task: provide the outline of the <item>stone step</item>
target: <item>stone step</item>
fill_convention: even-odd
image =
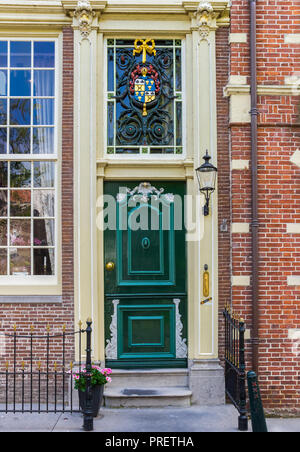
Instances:
[[[112,382],[108,385],[110,389],[125,388],[127,387],[132,388],[140,388],[167,387],[188,387],[189,383],[189,369],[165,369],[129,370],[113,369],[112,378]]]
[[[188,388],[176,387],[162,387],[142,388],[140,387],[136,388],[132,387],[118,388],[113,389],[107,385],[104,392],[104,406],[110,408],[126,408],[165,407],[169,406],[178,407],[189,407],[191,404],[191,399],[192,393]]]

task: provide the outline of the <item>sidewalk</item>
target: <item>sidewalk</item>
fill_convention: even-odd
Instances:
[[[175,408],[153,409],[110,409],[102,408],[99,417],[94,420],[94,432],[153,432],[157,433],[168,432],[178,433],[185,432],[238,432],[237,426],[238,414],[235,408],[231,405],[221,405],[223,406],[205,407]],[[78,432],[83,431],[82,427],[83,421],[82,415],[78,414],[6,414],[0,413],[0,432]],[[273,418],[267,420],[269,432],[300,432],[300,419],[281,419]],[[249,431],[251,431],[251,421],[249,421]]]

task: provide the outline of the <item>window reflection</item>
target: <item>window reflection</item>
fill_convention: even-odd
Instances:
[[[22,246],[30,246],[31,244],[31,220],[25,220],[21,219],[23,220],[11,220],[10,223],[10,245],[15,247]]]
[[[0,73],[0,96],[7,96],[7,71],[5,70],[1,70]]]
[[[7,124],[7,101],[3,99],[1,99],[0,102],[0,124],[3,125]]]
[[[55,87],[54,76],[55,75],[53,70],[37,70],[35,71],[34,72],[34,87],[33,85],[34,90],[33,95],[36,96],[46,97],[49,96],[54,96],[54,91]]]
[[[31,120],[30,116],[31,108],[31,103],[30,99],[11,99],[10,102],[10,124],[15,125],[30,125]]]
[[[30,187],[31,185],[31,162],[11,162],[10,167],[11,168],[10,173],[10,179],[11,181],[10,186],[15,188]]]
[[[46,68],[50,67],[54,68],[55,64],[55,46],[54,42],[34,42],[34,67],[39,68]]]
[[[11,275],[20,276],[27,276],[31,274],[31,250],[29,249],[15,248],[11,248],[10,251],[10,273]]]
[[[54,268],[55,263],[54,260],[54,250],[52,249],[34,249],[34,275],[54,275],[55,271],[55,266]]]
[[[30,128],[10,128],[9,152],[13,154],[29,154],[30,152]]]
[[[5,249],[0,249],[0,275],[7,275],[7,250]]]
[[[31,67],[31,42],[29,41],[24,41],[26,42],[20,41],[12,41],[10,45],[10,66],[15,68],[20,67]]]
[[[15,217],[29,217],[31,214],[31,191],[29,190],[11,190],[10,193],[10,216]]]
[[[31,95],[31,71],[29,70],[13,70],[15,71],[10,71],[10,95],[13,96],[25,96],[27,97]]]
[[[52,99],[35,99],[33,103],[33,121],[34,125],[54,125],[54,100]]]
[[[54,190],[33,190],[33,213],[34,217],[39,217],[43,218],[44,217],[48,218],[50,217],[54,217],[55,211],[55,205]]]
[[[54,220],[48,220],[41,219],[37,220],[34,220],[34,246],[54,246],[55,231],[54,226]]]
[[[33,131],[33,153],[36,154],[53,154],[54,152],[54,128],[52,127],[47,127],[40,128],[42,127],[38,128],[34,128]]]
[[[43,187],[47,188],[54,187],[54,162],[34,162],[34,187]]]
[[[7,187],[8,185],[8,163],[6,162],[1,162],[0,160],[0,187]]]
[[[0,246],[7,246],[7,220],[0,220]]]
[[[0,154],[7,154],[6,161],[0,161],[0,275],[26,276],[33,275],[55,275],[55,267],[55,188],[56,162],[49,156],[48,161],[27,160],[27,156],[31,154],[53,155],[55,151],[54,127],[55,113],[55,41],[48,42],[7,40],[0,42]],[[13,157],[19,154],[17,160]]]
[[[8,194],[7,190],[0,190],[0,217],[6,217],[8,213]]]
[[[5,128],[0,128],[0,154],[6,154],[7,152],[7,129]]]
[[[8,42],[6,41],[0,41],[0,67],[7,67],[7,62],[8,46]]]

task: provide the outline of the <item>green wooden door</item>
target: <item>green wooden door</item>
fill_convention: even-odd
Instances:
[[[156,182],[152,184],[148,181],[139,183],[133,182],[105,182],[105,194],[111,197],[105,206],[105,222],[110,225],[104,232],[105,256],[105,319],[106,365],[114,368],[185,367],[187,363],[187,307],[186,284],[186,257],[185,234],[183,223],[185,184],[181,182]]]

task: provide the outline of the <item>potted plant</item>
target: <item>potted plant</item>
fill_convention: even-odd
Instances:
[[[92,401],[93,417],[97,417],[99,412],[100,407],[103,399],[104,385],[111,382],[110,374],[112,373],[112,370],[108,368],[103,369],[96,365],[92,365],[91,377],[92,393]],[[87,403],[86,396],[86,368],[84,367],[79,371],[73,374],[74,383],[74,387],[77,391],[78,389],[80,407],[84,412]]]

